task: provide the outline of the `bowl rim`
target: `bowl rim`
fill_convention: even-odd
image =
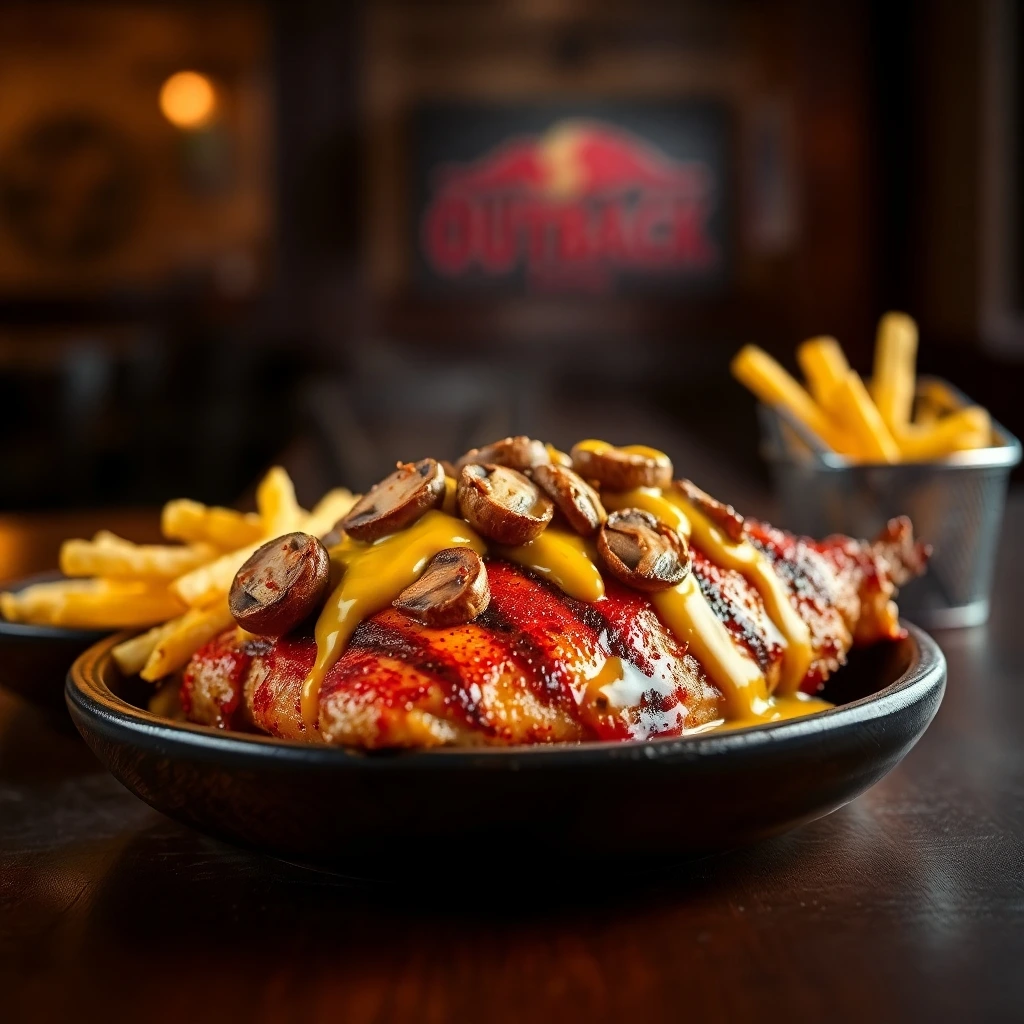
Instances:
[[[178,752],[241,763],[271,759],[280,766],[358,767],[368,771],[449,770],[458,766],[505,768],[575,767],[598,760],[608,762],[633,761],[698,760],[802,742],[817,744],[823,734],[866,730],[870,734],[869,723],[896,715],[932,698],[934,703],[925,726],[937,709],[945,689],[947,661],[935,640],[914,624],[902,622],[911,645],[910,662],[897,679],[878,692],[811,716],[739,729],[633,741],[599,741],[565,744],[434,748],[428,750],[372,751],[279,739],[263,735],[229,732],[193,723],[171,721],[131,704],[111,691],[104,677],[112,662],[112,647],[129,633],[104,638],[78,657],[69,670],[64,694],[70,712],[83,736],[88,728],[123,743],[126,731],[172,758]]]
[[[94,643],[110,635],[111,630],[95,630],[60,626],[13,622],[6,619],[0,612],[0,638],[20,638],[44,641],[65,641],[79,643]],[[0,584],[0,590],[8,592],[18,592],[34,584],[52,582],[69,578],[57,570],[51,570],[14,578]]]

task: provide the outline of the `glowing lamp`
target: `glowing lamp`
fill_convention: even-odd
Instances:
[[[159,96],[160,110],[170,123],[181,129],[198,129],[210,123],[216,110],[217,100],[215,87],[209,78],[195,71],[179,71],[168,78],[162,85]]]

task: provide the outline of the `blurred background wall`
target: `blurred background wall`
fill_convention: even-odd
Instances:
[[[921,322],[921,369],[947,374],[1018,434],[1024,428],[1022,286],[1018,103],[1024,86],[1016,57],[1024,16],[1012,0],[701,2],[522,0],[518,2],[56,3],[0,3],[0,506],[8,509],[155,502],[177,493],[230,503],[268,460],[286,458],[312,491],[338,479],[363,487],[397,458],[448,453],[517,430],[569,444],[581,432],[629,442],[650,423],[758,475],[752,401],[727,377],[727,360],[743,341],[755,341],[791,362],[794,345],[809,334],[834,333],[865,371],[879,313],[902,307]]]

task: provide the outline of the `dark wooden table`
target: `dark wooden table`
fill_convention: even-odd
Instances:
[[[385,885],[329,876],[233,849],[181,827],[144,805],[101,770],[81,741],[38,709],[0,691],[0,1020],[232,1021],[583,1021],[1007,1021],[1024,1019],[1024,628],[1020,620],[1024,570],[1024,499],[1011,501],[990,624],[938,635],[951,669],[947,696],[934,724],[907,760],[879,785],[844,809],[783,838],[679,868],[668,878],[608,873],[602,885],[582,891],[573,886],[579,864],[552,864],[549,883],[523,893],[503,884],[516,865],[456,863],[445,877],[417,870],[417,850],[409,849],[409,872]],[[0,521],[0,570],[42,568],[67,524]]]

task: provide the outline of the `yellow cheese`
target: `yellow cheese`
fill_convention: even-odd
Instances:
[[[341,655],[360,622],[391,604],[405,588],[417,580],[432,557],[445,548],[468,547],[483,555],[485,544],[468,524],[443,512],[434,510],[428,512],[408,529],[370,544],[349,541],[331,550],[345,568],[344,575],[330,596],[316,623],[317,657],[303,685],[301,704],[303,721],[309,729],[315,728],[318,716],[320,688],[324,677]]]

